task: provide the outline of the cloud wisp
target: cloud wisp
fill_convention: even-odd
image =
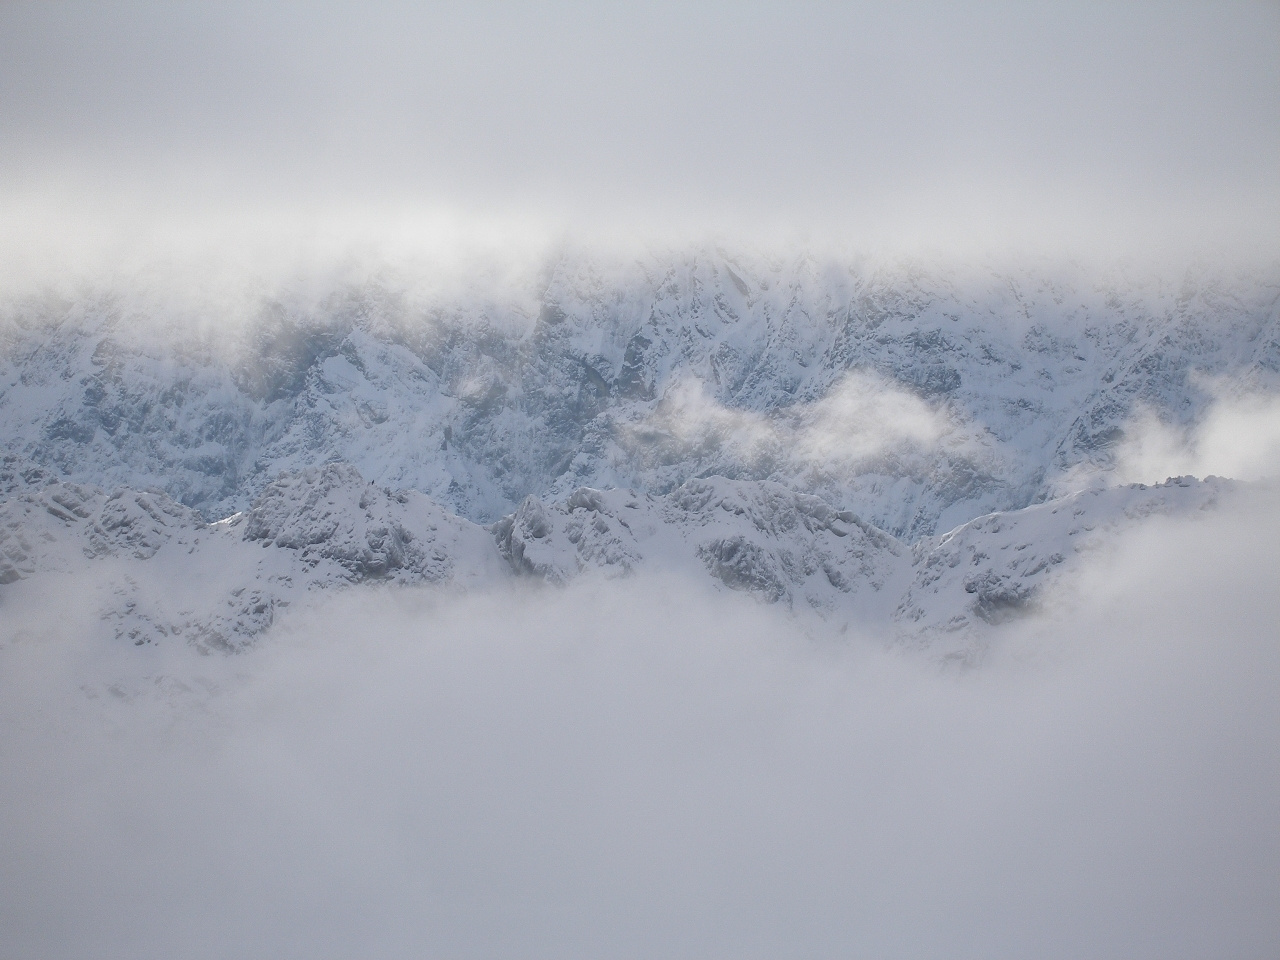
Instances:
[[[945,446],[952,454],[982,456],[990,453],[981,446],[981,426],[957,422],[946,410],[871,372],[857,370],[842,374],[820,400],[780,408],[769,415],[720,403],[706,382],[688,375],[669,388],[652,412],[639,421],[623,425],[619,435],[627,448],[643,456],[655,444],[660,451],[673,442],[681,448],[726,456],[733,462],[748,465],[768,460],[787,465],[788,470],[807,469],[843,473],[870,465],[888,455],[910,458],[935,454]]]
[[[1246,480],[1277,479],[1280,475],[1280,397],[1265,393],[1225,393],[1219,384],[1217,397],[1204,415],[1195,423],[1182,427],[1169,424],[1149,411],[1141,412],[1127,431],[1117,453],[1116,478],[1123,482],[1158,482],[1168,477],[1185,475],[1204,476],[1214,475]]]

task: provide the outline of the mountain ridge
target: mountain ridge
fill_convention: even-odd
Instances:
[[[1016,511],[979,517],[941,536],[909,545],[822,500],[767,481],[695,479],[662,496],[581,488],[563,500],[544,502],[531,496],[512,514],[486,528],[452,514],[417,491],[392,491],[368,482],[350,464],[332,463],[278,479],[246,511],[210,524],[160,491],[103,491],[29,470],[32,480],[11,488],[0,504],[0,608],[9,607],[25,582],[94,584],[97,623],[105,638],[145,645],[180,639],[201,649],[233,652],[255,642],[287,607],[329,590],[372,584],[490,590],[522,578],[561,587],[582,576],[624,577],[657,572],[748,595],[839,630],[878,628],[898,642],[961,660],[979,657],[999,625],[1030,613],[1088,557],[1115,544],[1130,527],[1154,515],[1183,516],[1212,508],[1239,483],[1187,477],[1152,486],[1140,484],[1090,490]],[[6,477],[22,476],[24,465],[11,455],[3,462]]]
[[[1223,393],[1280,390],[1280,280],[1267,274],[1228,280],[1212,274],[1134,284],[1028,273],[956,277],[944,271],[877,268],[800,258],[791,263],[704,252],[611,266],[568,257],[552,262],[527,297],[420,297],[382,284],[337,289],[321,299],[270,298],[241,326],[156,332],[166,319],[153,308],[91,301],[16,304],[0,324],[0,413],[5,449],[70,479],[99,486],[158,487],[211,520],[245,508],[277,476],[338,459],[388,488],[419,490],[461,516],[486,524],[509,514],[529,495],[563,497],[582,486],[663,494],[700,475],[769,480],[821,498],[909,541],[931,536],[989,511],[1015,509],[1072,490],[1077,472],[1107,471],[1135,416],[1146,410],[1173,424],[1192,424]]]

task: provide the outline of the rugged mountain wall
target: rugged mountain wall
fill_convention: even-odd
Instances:
[[[129,296],[88,295],[11,303],[0,323],[0,438],[6,450],[72,481],[103,487],[157,488],[212,520],[243,509],[280,474],[342,459],[379,486],[419,490],[458,515],[486,524],[514,511],[529,495],[556,500],[583,486],[661,495],[698,476],[769,481],[822,500],[910,543],[992,511],[1017,509],[1070,489],[1072,476],[1108,468],[1116,442],[1139,409],[1176,423],[1193,420],[1219,391],[1280,388],[1280,274],[1243,276],[1204,271],[1166,280],[1052,271],[925,271],[914,267],[737,257],[706,250],[616,265],[567,256],[550,263],[534,286],[497,295],[421,295],[386,281],[344,288],[320,297],[265,296],[247,320],[181,323]]]

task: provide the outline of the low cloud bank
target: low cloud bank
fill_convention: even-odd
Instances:
[[[452,597],[432,592],[348,591],[289,617],[253,653],[204,659],[181,648],[90,650],[76,640],[74,603],[61,621],[0,631],[0,928],[12,957],[398,957],[1262,957],[1280,948],[1280,837],[1274,814],[1280,795],[1280,651],[1274,571],[1280,567],[1280,500],[1264,489],[1195,521],[1148,523],[1074,582],[1064,614],[1007,628],[982,668],[958,674],[884,648],[878,638],[807,635],[794,619],[746,599],[653,579]]]

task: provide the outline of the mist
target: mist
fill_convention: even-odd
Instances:
[[[1274,165],[1280,143],[1280,13],[1269,3],[977,4],[652,4],[629,8],[561,2],[517,5],[154,3],[8,3],[0,11],[0,199],[8,212],[1,238],[9,264],[164,258],[187,246],[193,258],[230,255],[225,238],[274,258],[371,243],[427,246],[542,244],[570,235],[593,245],[731,238],[789,248],[799,243],[963,255],[990,251],[1109,257],[1274,256],[1280,197]]]
[[[1164,477],[1184,475],[1218,475],[1250,480],[1259,480],[1280,477],[1280,400],[1271,394],[1237,389],[1228,393],[1221,384],[1209,384],[1215,400],[1205,412],[1192,423],[1184,425],[1166,423],[1149,411],[1140,411],[1119,447],[1117,473],[1120,479],[1131,482],[1157,482]]]
[[[1081,570],[1062,591],[1058,613],[1005,628],[979,670],[957,671],[886,645],[887,637],[835,635],[745,597],[651,577],[532,590],[523,585],[460,596],[426,590],[364,589],[337,594],[278,623],[267,641],[240,657],[201,657],[182,644],[156,648],[90,646],[77,630],[74,601],[59,622],[38,613],[3,638],[0,923],[10,956],[517,956],[1264,957],[1280,944],[1275,801],[1280,794],[1280,652],[1275,637],[1280,501],[1271,487],[1246,490],[1216,512],[1192,520],[1151,520]]]

